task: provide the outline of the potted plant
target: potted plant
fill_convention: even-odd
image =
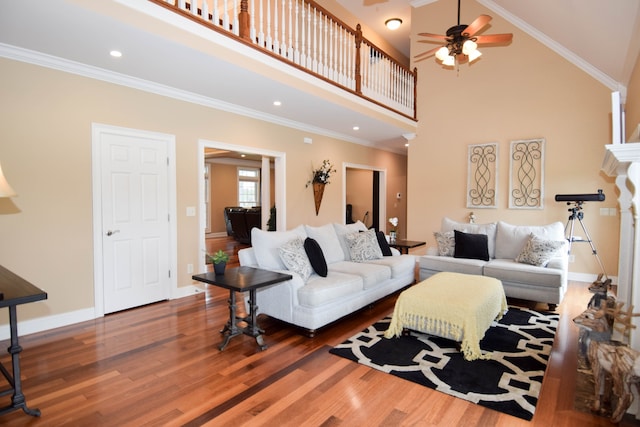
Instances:
[[[212,255],[207,253],[207,257],[212,261],[214,267],[214,271],[216,275],[224,275],[225,268],[227,263],[229,259],[229,255],[225,252],[221,250],[219,250]]]

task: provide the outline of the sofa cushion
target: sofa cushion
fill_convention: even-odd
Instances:
[[[550,240],[539,238],[534,234],[530,234],[529,238],[523,249],[514,261],[538,266],[546,266],[559,250],[565,246],[565,240]]]
[[[359,219],[357,222],[350,224],[345,225],[343,224],[334,223],[333,226],[336,233],[344,254],[344,260],[348,261],[351,259],[350,256],[349,247],[345,237],[345,235],[361,231],[367,231],[367,227]]]
[[[434,236],[436,240],[437,246],[438,256],[446,256],[453,257],[455,250],[455,236],[453,231],[448,231],[444,232],[434,232]]]
[[[299,237],[296,237],[279,248],[279,254],[286,268],[291,271],[298,273],[305,282],[307,281],[312,271],[312,267],[309,259],[306,253],[303,240]]]
[[[564,277],[565,270],[533,266],[533,265],[519,263],[512,259],[495,259],[486,263],[484,267],[484,275],[498,279],[507,282],[524,284],[528,286],[544,287],[553,288],[561,288],[566,281]]]
[[[267,269],[278,270],[285,270],[286,267],[280,257],[279,252],[279,248],[289,241],[299,237],[303,239],[307,237],[303,226],[299,226],[289,231],[265,231],[255,227],[251,231],[252,246],[254,250],[257,263],[259,267]]]
[[[388,241],[387,243],[386,237],[382,231],[377,231],[376,234],[379,246],[384,257],[393,255],[390,247]]]
[[[414,272],[416,264],[416,259],[414,255],[409,255],[405,254],[400,256],[384,256],[380,259],[367,261],[366,264],[375,264],[388,266],[391,270],[391,278],[395,278],[405,276],[409,272]]]
[[[307,237],[304,242],[303,246],[307,256],[308,256],[311,266],[317,275],[324,277],[328,276],[327,275],[327,264],[324,255],[320,246],[316,240],[311,238]]]
[[[335,230],[333,224],[329,223],[319,227],[315,227],[307,225],[305,227],[306,232],[308,237],[310,237],[316,240],[322,249],[327,264],[345,260],[345,253],[343,250]]]
[[[441,271],[454,272],[468,274],[482,275],[484,266],[487,262],[482,260],[447,257],[436,256],[432,255],[424,255],[419,258],[419,262],[420,268],[435,271]]]
[[[441,226],[441,232],[458,230],[466,233],[477,234],[486,234],[488,239],[488,249],[490,258],[496,258],[496,230],[497,224],[495,223],[478,224],[457,222],[445,217],[442,221]]]
[[[504,259],[510,259],[514,260],[521,252],[528,240],[530,235],[533,234],[540,238],[550,240],[564,240],[564,227],[561,222],[557,222],[541,226],[532,226],[514,225],[501,221],[497,223],[496,242],[496,251],[495,258]]]
[[[488,242],[488,236],[485,234],[477,234],[465,233],[454,229],[455,245],[454,257],[458,258],[475,259],[487,261],[489,260]]]
[[[300,305],[310,307],[320,306],[341,300],[344,298],[363,291],[363,281],[360,276],[347,274],[335,271],[329,271],[327,277],[312,275],[304,286],[298,289],[298,300]]]
[[[369,230],[362,232],[357,232],[344,235],[349,247],[349,254],[352,261],[357,262],[363,262],[369,260],[382,258],[383,255],[374,230]]]
[[[375,287],[387,280],[391,278],[391,267],[384,265],[378,265],[371,263],[362,263],[351,261],[345,261],[332,264],[329,267],[329,271],[336,271],[348,274],[359,275],[363,281],[363,289],[369,289]]]

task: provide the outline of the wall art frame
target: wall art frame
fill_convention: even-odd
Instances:
[[[468,165],[467,186],[466,199],[467,197],[467,208],[497,208],[498,167],[497,169],[499,148],[497,143],[487,143],[485,144],[473,144],[468,146],[468,154],[467,161]]]
[[[543,209],[544,193],[544,164],[545,138],[535,138],[537,139],[517,140],[511,141],[510,152],[509,202],[509,209]]]

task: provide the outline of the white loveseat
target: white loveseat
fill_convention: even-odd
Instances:
[[[456,222],[447,218],[443,218],[440,232],[435,233],[439,248],[430,248],[427,255],[419,257],[419,278],[423,280],[439,272],[445,271],[488,276],[501,280],[507,297],[517,298],[546,303],[552,311],[562,300],[567,288],[568,256],[563,224],[559,222],[541,226],[512,225],[502,221],[486,224],[475,224]],[[488,260],[456,257],[452,248],[456,236],[480,235],[487,235],[488,249]]]
[[[291,274],[293,279],[257,290],[257,298],[258,312],[306,329],[311,337],[316,330],[408,285],[412,284],[415,280],[416,259],[413,255],[402,255],[391,247],[392,256],[372,255],[377,259],[352,260],[354,238],[360,238],[368,231],[363,223],[359,221],[351,225],[329,224],[318,227],[300,225],[294,229],[286,231],[264,231],[256,228],[252,229],[252,247],[238,251],[241,266],[252,266]],[[318,243],[326,262],[327,275],[324,277],[312,272],[305,281],[305,275],[287,268],[283,261],[281,248],[290,242],[308,238],[313,239]]]

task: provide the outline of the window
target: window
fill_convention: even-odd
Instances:
[[[238,167],[238,197],[239,205],[242,207],[248,208],[260,205],[260,169],[254,168]]]

